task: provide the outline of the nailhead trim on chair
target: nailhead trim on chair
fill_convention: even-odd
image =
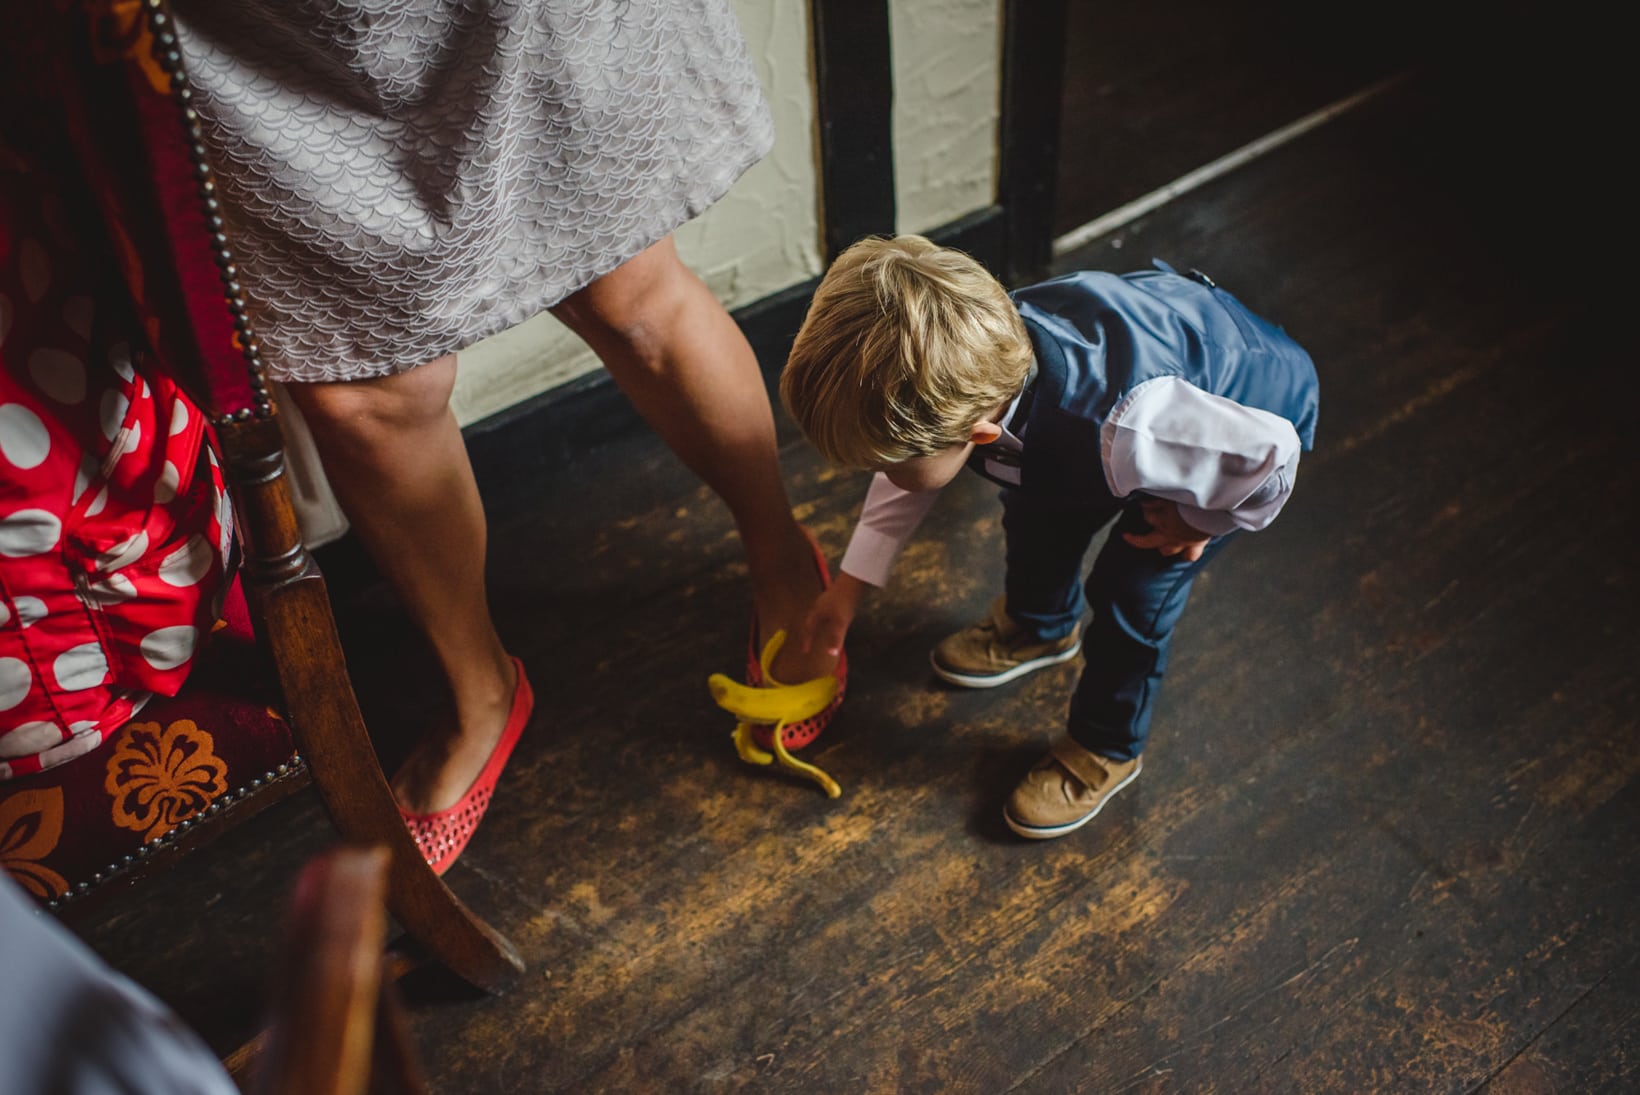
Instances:
[[[237,279],[238,269],[233,257],[220,213],[213,170],[209,163],[198,114],[191,105],[192,93],[164,0],[146,0],[149,27],[154,45],[154,59],[171,78],[172,94],[188,137],[188,152],[199,182],[199,193],[210,230],[215,262],[221,272],[225,299],[241,340],[256,405],[254,416],[262,420],[274,416],[274,407],[259,354],[260,345],[246,311],[241,286]],[[231,414],[218,417],[217,423],[248,421],[253,415],[250,408],[241,408]]]
[[[268,785],[298,776],[306,770],[306,763],[300,754],[293,754],[289,760],[246,785],[218,797],[200,813],[181,821],[171,831],[134,853],[125,855],[93,874],[91,880],[82,880],[69,891],[47,902],[45,907],[54,913],[97,888],[137,868],[154,855],[164,850],[192,829],[196,823],[213,817]]]
[[[229,243],[198,114],[191,105],[193,96],[165,0],[143,0],[156,63],[170,77],[173,100],[187,138],[187,148],[213,250],[213,259],[220,272],[224,297],[242,347],[255,406],[216,416],[215,424],[271,418],[275,410],[259,353],[260,345],[248,315]],[[97,888],[133,870],[180,839],[198,824],[211,819],[271,784],[290,779],[306,771],[306,761],[295,752],[289,760],[239,788],[216,798],[201,813],[180,822],[165,835],[116,861],[76,884],[70,891],[47,902],[47,908],[55,912]]]

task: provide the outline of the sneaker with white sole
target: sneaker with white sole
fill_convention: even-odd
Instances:
[[[1065,662],[1077,656],[1082,647],[1080,623],[1064,638],[1045,642],[1034,639],[1006,614],[1003,597],[993,603],[988,618],[942,640],[930,654],[931,665],[938,676],[949,683],[970,688],[989,688],[1001,685],[1036,670]]]
[[[1121,762],[1091,752],[1068,738],[1061,739],[1025,776],[1011,794],[1004,808],[1004,820],[1014,833],[1030,839],[1048,839],[1065,835],[1088,823],[1114,794],[1136,778],[1142,767],[1140,758]]]

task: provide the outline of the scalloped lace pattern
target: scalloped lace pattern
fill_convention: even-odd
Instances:
[[[241,0],[174,0],[180,37],[243,284],[272,377],[285,381],[349,380],[401,372],[525,320],[612,269],[706,209],[773,146],[773,122],[728,0]]]

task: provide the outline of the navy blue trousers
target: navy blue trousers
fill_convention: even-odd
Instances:
[[[1088,606],[1093,614],[1084,635],[1084,667],[1070,704],[1068,731],[1072,739],[1094,753],[1117,760],[1133,759],[1144,747],[1159,686],[1165,671],[1174,630],[1187,601],[1195,576],[1235,534],[1212,538],[1199,561],[1190,562],[1126,544],[1120,533],[1148,531],[1137,496],[1109,507],[1073,508],[1041,503],[1016,490],[1002,491],[1007,559],[1005,590],[1007,615],[1043,641],[1065,637]],[[1085,580],[1081,579],[1083,560],[1096,533],[1113,519],[1117,521]]]

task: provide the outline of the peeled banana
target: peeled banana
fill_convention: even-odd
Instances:
[[[760,653],[759,662],[767,687],[751,687],[721,674],[711,674],[708,679],[708,687],[715,703],[740,719],[733,734],[737,752],[743,760],[762,766],[777,762],[780,766],[814,780],[831,798],[840,797],[841,790],[834,780],[818,767],[799,760],[790,754],[782,740],[785,726],[816,716],[831,703],[838,692],[838,679],[830,675],[791,685],[779,684],[769,670],[788,634],[782,630],[772,635]],[[773,754],[759,747],[753,737],[753,726],[772,725]]]

